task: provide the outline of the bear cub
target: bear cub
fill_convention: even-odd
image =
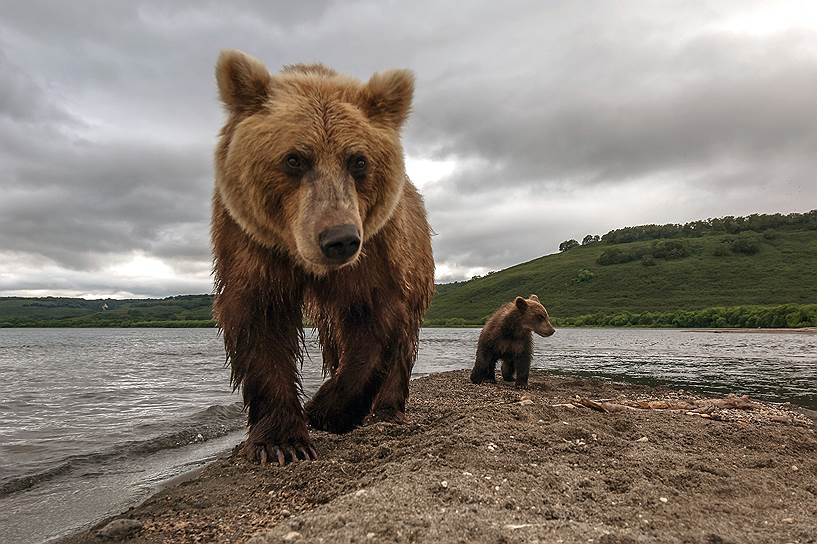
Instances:
[[[550,321],[548,313],[534,293],[528,298],[518,297],[513,301],[502,306],[489,318],[482,330],[479,338],[475,364],[470,377],[472,383],[479,384],[485,381],[496,384],[495,371],[497,360],[502,359],[501,373],[504,381],[514,381],[517,388],[527,388],[530,367],[533,351],[533,340],[531,332],[535,332],[544,338],[550,336],[556,332]]]

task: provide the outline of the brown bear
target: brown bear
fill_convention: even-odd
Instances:
[[[411,106],[414,83],[412,72],[401,70],[380,72],[364,83],[320,65],[292,65],[273,76],[261,62],[239,51],[222,51],[216,66],[218,89],[228,115],[215,151],[215,181],[211,225],[215,282],[214,316],[223,332],[233,387],[240,387],[248,414],[248,436],[241,449],[248,459],[263,463],[276,460],[279,464],[317,457],[307,430],[308,421],[316,429],[339,433],[349,431],[368,418],[399,422],[404,418],[410,375],[416,356],[420,323],[434,291],[434,267],[429,228],[422,198],[406,175],[400,133]],[[299,370],[304,342],[303,325],[305,318],[318,329],[325,371],[330,377],[303,408]]]
[[[513,301],[502,306],[489,318],[482,330],[478,342],[475,364],[470,377],[472,383],[479,384],[484,381],[496,383],[495,372],[497,360],[502,359],[501,373],[504,381],[515,381],[516,388],[527,388],[529,372],[533,351],[532,331],[544,337],[550,336],[556,332],[550,321],[548,312],[543,306],[536,295],[532,294],[528,299],[519,296]]]

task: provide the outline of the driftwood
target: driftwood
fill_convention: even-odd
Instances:
[[[702,399],[684,400],[680,399],[660,400],[640,400],[617,399],[614,403],[607,399],[597,401],[586,398],[577,397],[575,402],[581,405],[604,413],[619,412],[629,410],[661,410],[678,411],[709,419],[720,419],[714,412],[720,409],[729,409],[752,410],[758,406],[745,395],[740,397],[734,396],[718,399]]]

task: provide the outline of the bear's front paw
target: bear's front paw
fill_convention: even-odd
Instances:
[[[248,439],[243,444],[241,448],[241,453],[250,461],[264,465],[277,462],[279,466],[283,466],[288,463],[304,460],[312,461],[318,458],[316,451],[309,440],[305,440],[289,442],[276,442],[265,440],[256,440]]]

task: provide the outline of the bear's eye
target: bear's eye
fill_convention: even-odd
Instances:
[[[365,157],[361,155],[353,155],[349,160],[348,166],[349,170],[353,177],[358,179],[364,177],[367,171],[368,163]]]
[[[305,159],[299,155],[295,153],[290,153],[285,157],[284,162],[284,166],[286,171],[291,174],[300,174],[304,169],[306,165]]]
[[[538,321],[541,322],[545,320],[545,316],[543,315],[538,315],[537,318]]]

